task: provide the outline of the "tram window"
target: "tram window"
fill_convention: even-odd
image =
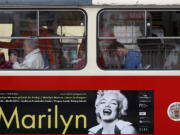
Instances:
[[[137,39],[141,37],[145,36],[145,12],[143,11],[129,11],[111,10],[113,11],[107,10],[103,10],[98,16],[98,54],[97,61],[100,68],[105,69],[122,69],[123,67],[124,57],[121,57],[121,54],[123,54],[129,50],[130,56],[132,58],[136,58],[133,60],[129,59],[128,64],[127,62],[124,66],[128,69],[134,68],[138,68],[140,69],[142,67],[140,59],[141,56],[140,49],[137,43]],[[119,46],[123,47],[121,49],[117,46]],[[123,50],[123,52],[119,51]]]
[[[142,61],[143,65],[151,65],[151,69],[161,69],[159,70],[166,69],[174,69],[179,70],[180,68],[180,40],[179,41],[180,33],[180,28],[179,26],[180,22],[179,18],[180,16],[180,12],[178,11],[147,11],[146,25],[147,31],[147,37],[143,39],[138,39],[138,44],[141,49],[142,55]]]
[[[70,70],[81,69],[85,66],[86,62],[86,20],[86,16],[80,9],[72,11],[66,10],[47,11],[43,10],[23,11],[10,11],[8,10],[0,11],[0,27],[6,26],[7,30],[6,34],[1,28],[0,31],[0,53],[2,53],[2,57],[7,56],[4,62],[0,63],[0,69],[42,69],[61,69]],[[32,51],[27,52],[28,48]],[[11,24],[11,28],[8,24]],[[31,61],[29,65],[28,61]],[[29,59],[26,61],[27,57]]]
[[[110,69],[108,70],[116,69],[120,70],[124,69],[129,70],[139,70],[137,69],[146,70],[159,70],[176,69],[180,69],[180,42],[179,37],[180,33],[179,26],[179,11],[136,11],[138,10],[131,11],[109,10],[104,9],[99,13],[98,18],[98,32],[97,36],[98,40],[97,47],[97,60],[98,64],[101,69]]]

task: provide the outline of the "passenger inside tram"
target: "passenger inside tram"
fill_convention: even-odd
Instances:
[[[39,39],[39,47],[43,56],[45,67],[46,68],[54,68],[55,64],[54,52],[53,50],[52,41],[49,39],[44,39],[46,40]],[[16,28],[17,29],[20,31],[19,36],[26,37],[35,37],[37,33],[36,28],[36,13],[29,13],[31,14],[26,14],[26,17],[23,19],[26,19],[26,28],[23,28],[20,26],[18,26],[22,28]],[[23,41],[25,40],[21,39],[16,39],[9,42],[0,42],[0,46],[1,48],[16,49],[20,48],[21,51],[22,49]],[[46,29],[41,28],[39,32],[40,35],[44,36],[49,34],[49,31]],[[15,36],[17,36],[16,33],[15,34]],[[20,30],[23,29],[23,31]],[[14,31],[16,32],[18,30]],[[22,55],[23,57],[23,54]]]
[[[112,11],[114,12],[108,11],[110,12],[101,12],[103,13],[99,15],[99,35],[98,44],[98,64],[100,68],[105,69],[123,69],[122,66],[123,60],[124,62],[123,57],[119,57],[116,55],[110,54],[109,51],[111,52],[110,48],[112,48],[111,44],[114,42],[118,42],[122,43],[125,48],[136,51],[140,53],[140,49],[136,41],[138,37],[143,36],[143,30],[140,29],[141,25],[143,25],[143,21],[142,21],[144,13],[142,12],[138,12],[139,16],[138,21],[136,20],[137,18],[132,17],[130,21],[129,15],[133,13],[134,12],[124,11]]]
[[[14,64],[12,66],[13,68],[14,69],[43,69],[45,68],[44,63],[43,57],[41,53],[39,48],[38,47],[38,39],[25,39],[23,42],[24,57],[23,60],[19,59],[18,58],[14,53],[11,53],[10,57],[10,61]]]
[[[56,65],[56,69],[65,69],[67,68],[66,64],[67,66],[67,61],[63,55],[63,51],[62,48],[63,44],[61,43],[59,39],[53,39],[52,42],[53,47],[54,51],[55,61]],[[50,32],[50,36],[54,37],[58,37],[59,35],[58,36],[57,31],[58,27],[57,20],[50,20],[49,22],[48,20],[46,25],[48,29]]]
[[[124,69],[142,69],[141,57],[141,53],[140,52],[133,49],[129,49],[124,46],[124,45],[119,42],[116,41],[112,43],[109,47],[110,48],[108,48],[111,54],[114,53],[115,53],[119,60],[122,59],[123,59],[121,64],[121,68]]]
[[[83,14],[80,12],[69,12],[64,11],[60,12],[52,12],[49,11],[45,12],[40,12],[40,25],[44,27],[47,27],[51,33],[50,37],[52,37],[53,47],[54,47],[56,63],[57,69],[80,69],[84,67],[86,63],[86,58],[83,64],[83,65],[79,67],[80,61],[80,54],[81,48],[86,48],[86,43],[85,34],[86,36],[85,29],[85,20]],[[82,50],[85,51],[85,58],[86,56],[86,51],[88,50]]]

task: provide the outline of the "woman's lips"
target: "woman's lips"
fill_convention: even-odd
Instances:
[[[111,115],[112,111],[111,109],[104,109],[103,111],[103,115],[107,116]]]

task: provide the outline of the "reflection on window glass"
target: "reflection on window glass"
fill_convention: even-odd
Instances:
[[[83,13],[79,11],[41,11],[39,15],[40,17],[40,30],[42,26],[43,27],[46,27],[57,36],[81,36],[85,35],[85,17]],[[53,36],[52,34],[51,36]]]
[[[84,34],[85,27],[83,26],[58,26],[57,30],[57,34],[60,36],[83,36]]]
[[[57,31],[57,35],[62,36],[73,36],[71,37],[78,36],[82,36],[83,38],[85,31],[84,32],[85,28],[84,26],[58,26]],[[71,43],[74,43],[80,45],[80,44],[82,41],[81,37],[80,39],[61,39],[59,40],[63,43],[69,43],[67,42]]]
[[[14,25],[10,24],[0,24],[0,31],[1,35],[0,36],[5,37],[10,37],[12,34],[13,27],[12,26]],[[10,39],[0,39],[0,41],[6,42],[10,42],[12,40]]]
[[[150,16],[147,19],[147,30],[148,36],[159,37],[165,37],[180,36],[180,24],[179,26],[180,20],[179,21],[180,15],[180,11],[149,11],[147,14]]]
[[[0,27],[5,27],[2,29],[0,29],[0,37],[7,37],[11,36],[14,37],[31,36],[36,36],[36,12],[30,11],[0,11]],[[5,32],[4,31],[5,28],[7,28]],[[29,32],[29,35],[27,35],[27,32]],[[7,34],[11,34],[12,35],[7,35]],[[9,25],[10,23],[11,25],[11,26]],[[12,29],[11,27],[12,25]]]
[[[179,35],[179,21],[178,17],[179,15],[179,11],[146,11],[105,11],[99,14],[99,20],[98,49],[98,55],[97,59],[99,67],[103,69],[120,69],[135,70],[139,69],[144,70],[157,70],[176,69],[180,69],[180,40],[175,38]],[[162,38],[168,36],[174,36],[174,38]],[[146,31],[145,26],[144,22],[146,22]],[[144,14],[146,12],[146,18]]]
[[[0,11],[0,29],[0,47],[0,69],[42,69],[81,69],[85,66],[86,62],[86,55],[85,22],[85,18],[84,14],[80,11]],[[38,13],[40,15],[37,17]]]

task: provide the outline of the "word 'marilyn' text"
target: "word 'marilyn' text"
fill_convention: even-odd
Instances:
[[[47,114],[26,114],[22,116],[19,115],[19,111],[17,105],[14,109],[10,118],[7,118],[7,117],[3,110],[1,106],[0,107],[0,126],[2,125],[1,122],[4,122],[6,127],[9,129],[14,121],[16,124],[15,128],[16,127],[18,129],[22,128],[29,129],[42,129],[42,128],[45,123],[48,129],[52,129],[52,127],[56,129],[63,128],[62,130],[62,134],[65,134],[69,127],[72,122],[75,121],[75,128],[79,129],[79,121],[82,120],[83,122],[83,128],[87,128],[87,120],[86,116],[82,114],[78,115],[71,115],[67,118],[66,116],[66,120],[63,114],[59,114],[58,107],[56,104],[53,111],[51,108],[48,108],[48,110]],[[29,118],[31,122],[27,124],[25,121],[28,119],[29,121]],[[43,121],[47,121],[47,123],[41,122]],[[61,125],[58,123],[62,123]]]

